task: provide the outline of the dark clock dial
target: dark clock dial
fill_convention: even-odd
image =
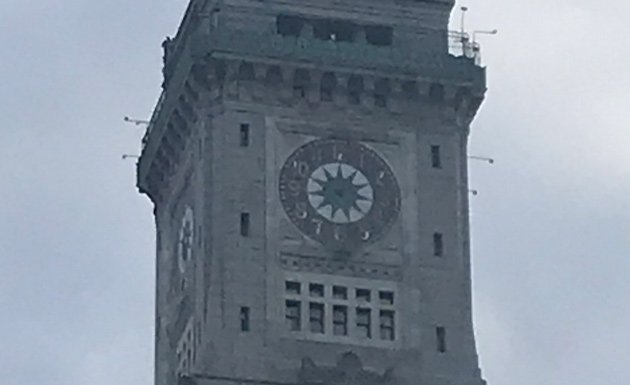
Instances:
[[[398,216],[400,207],[400,190],[392,171],[382,158],[374,151],[356,142],[334,139],[324,139],[310,142],[297,149],[287,160],[281,170],[279,184],[280,196],[283,207],[291,221],[306,235],[330,248],[349,250],[374,241],[381,237]]]

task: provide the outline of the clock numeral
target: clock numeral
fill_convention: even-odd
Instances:
[[[322,230],[323,221],[320,221],[322,220],[316,218],[315,220],[314,218],[312,222],[316,225],[315,231],[316,235],[320,235]]]
[[[307,208],[305,203],[304,203],[301,202],[296,204],[297,217],[300,219],[305,219],[308,217],[308,213]]]
[[[309,176],[310,174],[310,167],[307,162],[301,161],[294,161],[293,164],[294,167],[297,171],[297,173],[300,177],[305,178]]]
[[[334,237],[337,241],[341,240],[341,236],[339,226],[335,226],[334,229]]]
[[[294,196],[295,196],[299,195],[300,191],[300,183],[297,182],[299,181],[293,180],[292,180],[288,182],[288,186],[290,193]]]
[[[385,175],[386,175],[384,171],[380,171],[377,178],[376,183],[377,185],[382,186],[384,185],[384,181]]]
[[[364,231],[366,232],[363,232],[362,236],[362,240],[364,241],[368,241],[371,237],[371,233],[368,231]]]

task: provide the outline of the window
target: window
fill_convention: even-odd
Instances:
[[[318,303],[309,303],[309,317],[310,331],[313,333],[317,333],[324,334],[324,304]]]
[[[434,256],[440,257],[443,256],[443,235],[440,233],[434,233],[433,236],[433,252]]]
[[[287,294],[295,295],[299,295],[301,292],[301,284],[298,282],[291,281],[287,281],[286,283],[285,281],[285,289]]]
[[[280,35],[287,36],[299,36],[303,27],[305,22],[302,18],[296,16],[282,15],[278,15],[276,22],[277,31]]]
[[[381,291],[379,292],[379,296],[380,304],[383,305],[393,305],[394,303],[394,293],[389,291]]]
[[[357,75],[353,75],[349,78],[347,87],[348,89],[348,100],[349,104],[357,105],[361,103],[361,94],[364,89],[363,78]]]
[[[394,312],[390,310],[380,310],[380,338],[384,340],[394,340],[395,338],[394,316]]]
[[[356,308],[356,319],[357,335],[362,338],[371,339],[371,310],[366,308]]]
[[[248,307],[241,307],[240,312],[240,319],[241,331],[246,332],[250,331],[250,308]]]
[[[305,98],[307,93],[307,89],[311,82],[309,73],[304,69],[297,69],[294,74],[293,85],[293,96],[297,98]]]
[[[446,340],[446,330],[443,326],[439,326],[436,328],[437,348],[438,352],[443,353],[445,353],[447,349]]]
[[[438,83],[433,83],[435,84],[431,84],[429,91],[429,101],[434,104],[436,104],[440,103],[444,101],[444,86]]]
[[[336,87],[336,78],[334,74],[329,71],[322,76],[320,86],[320,100],[327,102],[333,101],[334,97],[334,91]]]
[[[347,307],[339,305],[335,305],[333,308],[333,334],[337,336],[344,336],[348,334],[347,325],[348,320]]]
[[[310,296],[315,297],[324,297],[324,286],[321,284],[315,284],[311,283],[309,286],[309,290]]]
[[[301,303],[298,301],[287,300],[285,303],[285,317],[286,323],[288,330],[293,331],[297,331],[301,330]]]
[[[393,35],[393,31],[391,27],[379,26],[369,26],[365,28],[366,37],[367,43],[378,46],[388,46],[392,45]]]
[[[240,232],[241,236],[246,237],[250,236],[250,214],[248,213],[241,213],[240,224]]]
[[[336,299],[346,300],[347,298],[347,288],[342,286],[333,286],[333,298]]]
[[[431,163],[433,168],[437,168],[438,169],[442,168],[441,154],[441,150],[440,146],[436,145],[432,145],[431,148]]]
[[[371,293],[369,289],[356,289],[356,298],[359,302],[360,301],[370,302],[371,298]]]
[[[248,147],[250,144],[250,125],[245,123],[240,125],[240,146],[243,147]]]
[[[387,107],[387,100],[390,90],[389,81],[386,79],[380,79],[375,83],[374,96],[374,100],[375,106],[380,107]]]

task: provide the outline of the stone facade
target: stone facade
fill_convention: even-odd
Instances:
[[[157,233],[156,384],[312,384],[316,383],[379,384],[482,385],[471,318],[470,256],[468,218],[467,145],[469,126],[485,94],[485,71],[469,59],[449,56],[446,35],[453,0],[374,0],[316,1],[192,0],[177,35],[165,42],[164,89],[143,142],[143,151],[138,166],[138,188],[154,201]],[[302,145],[325,137],[356,142],[374,151],[391,168],[400,189],[400,210],[393,224],[379,240],[345,252],[334,251],[301,232],[283,211],[278,187],[280,170],[288,157]]]

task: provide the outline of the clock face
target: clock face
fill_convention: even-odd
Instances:
[[[400,207],[400,190],[392,171],[382,158],[374,151],[356,142],[334,139],[324,139],[310,142],[296,150],[287,160],[281,170],[279,184],[280,196],[283,207],[289,218],[304,234],[328,247],[335,249],[350,250],[377,240],[385,232],[398,216]]]
[[[179,233],[178,246],[178,265],[180,272],[184,273],[192,258],[193,237],[194,221],[193,210],[187,206],[183,215]]]

